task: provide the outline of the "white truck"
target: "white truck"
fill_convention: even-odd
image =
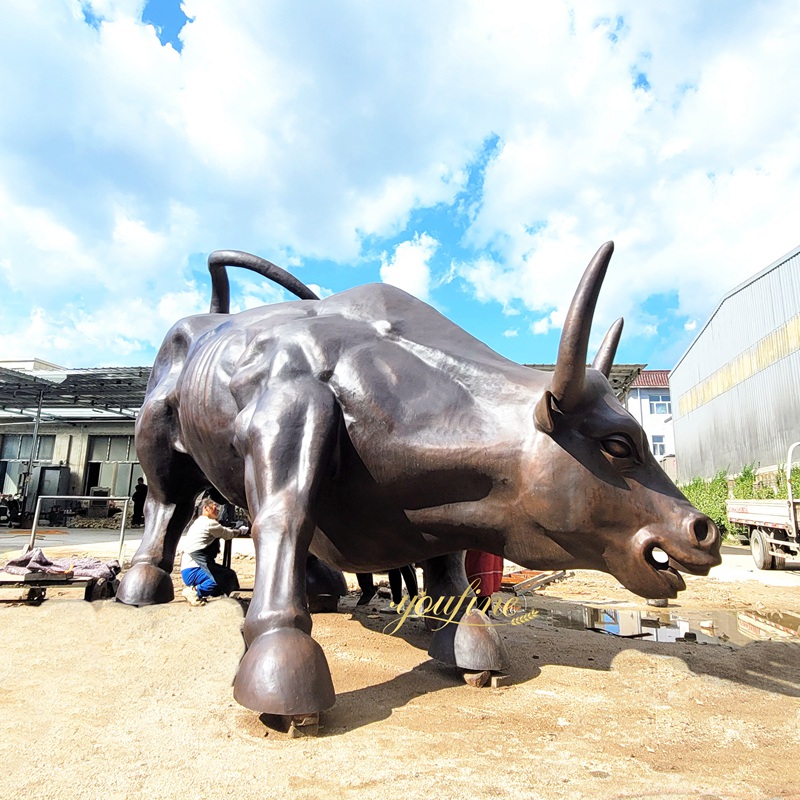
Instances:
[[[751,552],[756,566],[760,569],[774,569],[783,567],[787,558],[800,558],[800,535],[798,529],[798,516],[800,512],[800,501],[795,499],[791,477],[792,461],[794,450],[800,446],[800,442],[796,442],[789,448],[786,464],[786,474],[788,490],[788,500],[780,499],[751,499],[726,501],[727,516],[730,523],[748,527]]]

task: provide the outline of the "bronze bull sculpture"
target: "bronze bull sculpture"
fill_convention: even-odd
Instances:
[[[182,319],[169,332],[156,360],[136,427],[136,449],[149,483],[144,537],[116,597],[133,606],[172,601],[171,572],[178,543],[199,492],[210,487],[250,512],[256,553],[255,588],[243,628],[248,648],[234,680],[234,698],[249,709],[279,715],[312,714],[331,707],[335,697],[326,658],[310,635],[312,624],[305,598],[306,555],[310,552],[342,570],[367,572],[424,561],[426,592],[434,598],[459,597],[468,591],[461,550],[479,548],[534,569],[588,568],[608,571],[629,589],[647,598],[673,598],[685,585],[677,570],[703,575],[720,562],[720,537],[714,523],[688,502],[653,459],[643,430],[617,400],[607,380],[621,332],[621,319],[608,332],[590,369],[586,362],[592,316],[614,244],[601,246],[584,273],[565,322],[554,373],[536,371],[505,359],[424,303],[390,285],[365,285],[322,299],[271,263],[233,250],[211,254],[213,294],[211,313]],[[469,669],[498,669],[504,659],[500,639],[491,627],[448,625],[433,634],[430,653],[439,660]],[[246,266],[278,281],[303,299],[229,315],[227,265]]]

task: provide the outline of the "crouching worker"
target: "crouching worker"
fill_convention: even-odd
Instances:
[[[239,588],[238,578],[234,570],[216,563],[215,558],[220,552],[219,539],[231,539],[239,533],[238,529],[226,528],[217,521],[221,508],[211,498],[205,498],[201,503],[200,514],[190,526],[185,535],[181,567],[181,576],[186,586],[181,594],[193,605],[202,605],[207,598],[231,593]]]

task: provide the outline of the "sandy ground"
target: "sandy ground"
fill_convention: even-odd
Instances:
[[[800,798],[800,639],[786,632],[787,641],[757,641],[735,646],[737,612],[756,612],[774,620],[778,611],[800,613],[800,574],[787,574],[784,585],[765,585],[755,580],[689,578],[687,591],[666,609],[650,609],[608,576],[583,571],[538,592],[527,601],[542,613],[525,624],[500,628],[513,660],[511,687],[474,689],[466,685],[458,672],[442,668],[425,655],[429,636],[421,621],[411,620],[394,636],[381,631],[393,617],[383,612],[385,600],[357,610],[355,594],[341,600],[340,613],[314,615],[314,634],[328,657],[337,693],[336,707],[323,714],[318,738],[288,739],[233,702],[231,684],[243,651],[241,603],[225,598],[196,609],[181,599],[164,606],[136,609],[110,601],[85,603],[77,590],[52,591],[40,607],[0,603],[0,798],[340,798],[358,796],[449,798]],[[579,619],[586,603],[662,619],[701,619],[715,612],[733,613],[727,644],[641,641],[554,624],[558,617]],[[233,561],[245,585],[252,585],[253,559],[242,553]]]

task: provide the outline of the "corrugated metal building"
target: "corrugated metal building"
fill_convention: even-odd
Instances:
[[[800,440],[800,251],[798,247],[724,296],[706,324],[670,374],[675,444],[679,482],[686,482],[697,476],[708,478],[720,470],[736,473],[750,463],[765,467],[784,463],[790,443]]]

